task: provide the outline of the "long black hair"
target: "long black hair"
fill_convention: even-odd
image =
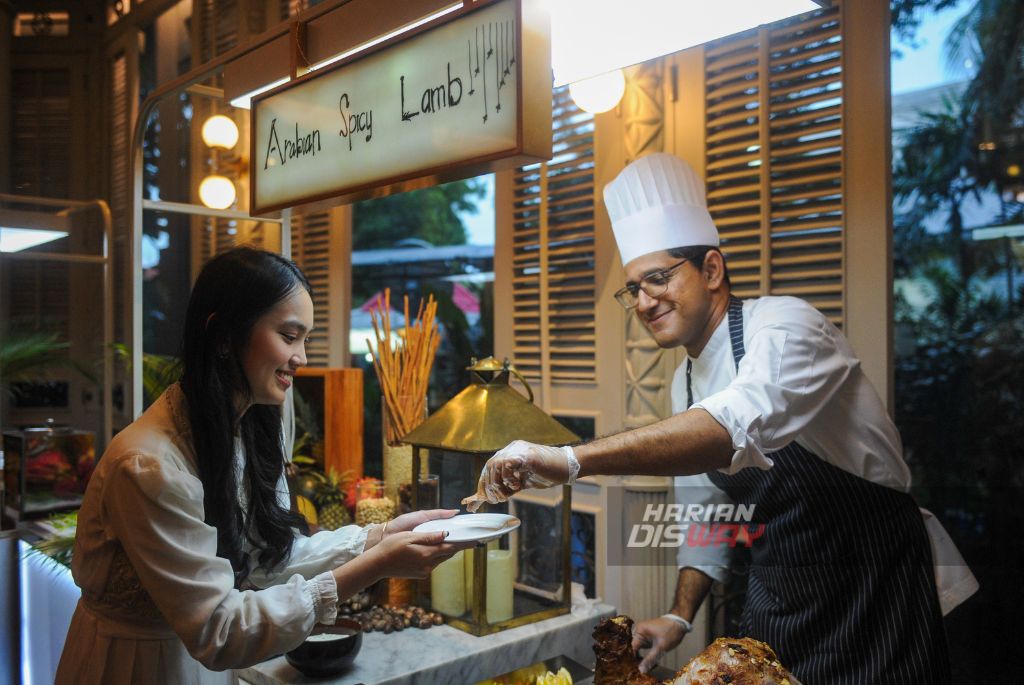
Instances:
[[[236,404],[239,398],[250,404],[253,395],[240,362],[256,321],[300,287],[311,293],[309,282],[296,265],[277,254],[241,246],[217,256],[204,266],[193,287],[187,310],[181,350],[181,388],[185,397],[199,475],[204,487],[205,521],[218,529],[217,555],[230,560],[238,588],[249,574],[242,543],[245,538],[258,550],[258,567],[271,570],[290,556],[295,529],[307,530],[303,518],[279,505],[276,490],[285,465],[280,407],[254,404],[238,419]],[[242,442],[246,458],[242,476],[247,494],[248,508],[241,507],[234,443],[236,433]]]

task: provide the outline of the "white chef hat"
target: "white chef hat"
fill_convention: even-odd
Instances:
[[[636,258],[653,252],[687,246],[718,246],[720,241],[718,232],[707,209],[704,183],[689,164],[673,155],[664,153],[653,153],[637,159],[622,170],[619,175],[604,187],[604,199],[620,254],[624,265]]]

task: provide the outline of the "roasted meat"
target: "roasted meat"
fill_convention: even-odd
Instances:
[[[631,645],[633,620],[625,616],[617,616],[606,619],[602,619],[593,632],[596,661],[594,685],[659,685],[660,681],[649,675],[641,673],[638,668],[639,660],[635,655]]]
[[[718,638],[669,680],[660,681],[649,675],[639,673],[639,660],[631,649],[633,620],[623,615],[600,621],[594,632],[596,663],[595,685],[720,685],[728,683],[732,685],[799,685],[778,660],[773,650],[765,643],[749,638]]]

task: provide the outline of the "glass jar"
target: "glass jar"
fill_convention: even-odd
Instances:
[[[356,494],[356,508],[355,521],[357,525],[364,526],[370,524],[382,524],[395,517],[395,502],[391,497],[387,496],[384,482],[380,480],[365,480],[357,483]]]

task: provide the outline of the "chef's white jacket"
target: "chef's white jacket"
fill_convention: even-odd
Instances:
[[[720,471],[730,474],[744,468],[773,468],[772,453],[795,441],[832,465],[880,485],[908,493],[911,480],[898,432],[844,335],[805,300],[789,297],[764,297],[743,302],[745,356],[736,370],[726,316],[698,357],[689,357],[694,405],[710,413],[730,433],[734,451],[730,465]],[[944,615],[975,592],[979,585],[946,532],[934,515],[922,509],[932,548],[941,607]],[[730,550],[728,546],[690,547],[683,542],[676,557],[680,567],[695,567],[720,582],[726,578]],[[705,474],[675,478],[677,504],[719,504],[731,501]],[[673,413],[687,410],[686,364],[685,360],[674,375],[671,391]]]

